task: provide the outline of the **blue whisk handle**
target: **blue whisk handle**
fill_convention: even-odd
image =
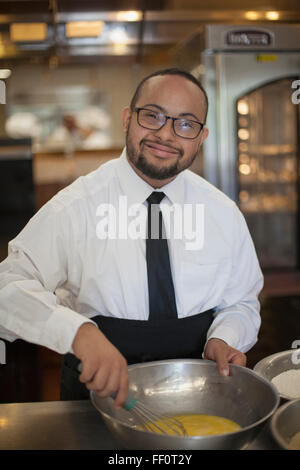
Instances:
[[[128,396],[124,404],[122,405],[125,410],[130,411],[135,406],[137,401],[136,398]],[[82,366],[81,361],[78,366],[78,372],[82,373]],[[114,392],[111,396],[111,398],[115,399],[117,395],[117,392]]]
[[[133,397],[128,396],[126,400],[122,406],[125,410],[130,411],[136,405],[137,399]],[[117,392],[114,392],[111,396],[111,398],[115,399],[117,394]]]

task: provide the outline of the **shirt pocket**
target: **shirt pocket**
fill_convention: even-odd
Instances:
[[[183,290],[183,302],[185,314],[195,314],[215,307],[220,303],[230,275],[231,267],[230,259],[223,259],[216,262],[200,262],[198,259],[192,260],[191,259],[182,261],[181,279]]]

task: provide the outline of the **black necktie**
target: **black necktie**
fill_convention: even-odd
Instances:
[[[159,206],[160,202],[166,195],[162,192],[154,192],[147,198],[148,204],[148,230],[146,242],[146,255],[148,279],[149,299],[149,319],[177,318],[177,313],[174,288],[172,279],[168,247],[163,219]]]

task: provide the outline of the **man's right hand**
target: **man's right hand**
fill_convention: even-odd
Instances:
[[[96,326],[90,323],[84,323],[78,330],[73,342],[72,347],[75,355],[81,361],[82,367],[82,371],[78,379],[84,383],[89,390],[93,390],[101,397],[109,397],[112,393],[117,392],[114,404],[116,409],[120,408],[127,398],[129,380],[128,375],[127,363],[124,357]]]

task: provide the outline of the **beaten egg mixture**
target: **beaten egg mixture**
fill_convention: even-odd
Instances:
[[[203,436],[214,435],[233,432],[241,429],[241,426],[234,422],[226,418],[211,415],[201,414],[187,414],[185,415],[177,415],[171,417],[178,421],[184,426],[187,436]],[[154,422],[163,428],[165,432],[171,435],[175,435],[176,434],[163,420]],[[159,433],[159,430],[156,431]]]

